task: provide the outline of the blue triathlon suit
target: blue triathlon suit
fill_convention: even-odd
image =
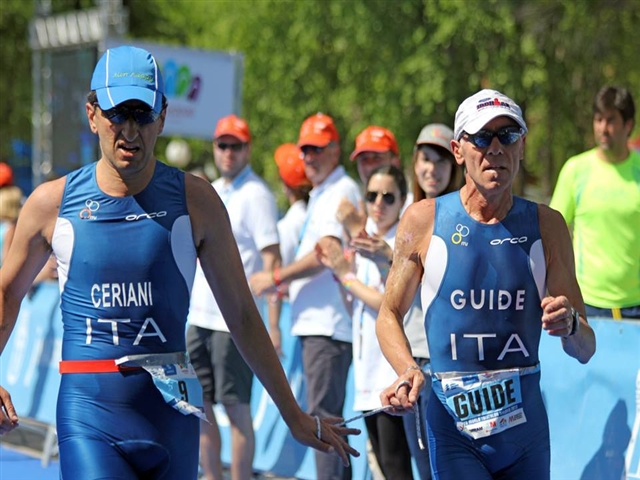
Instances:
[[[447,480],[472,479],[493,479],[544,480],[550,477],[550,454],[548,421],[539,385],[538,349],[541,333],[541,301],[546,291],[546,268],[539,228],[537,205],[518,197],[513,198],[513,206],[504,220],[494,224],[479,223],[469,216],[462,205],[459,191],[436,198],[434,231],[426,257],[421,295],[425,314],[425,325],[431,356],[433,388],[427,411],[428,437],[434,479]],[[498,380],[495,370],[523,368],[508,380]]]
[[[179,352],[185,352],[185,327],[196,262],[196,255],[185,196],[184,173],[157,161],[153,178],[145,190],[136,195],[118,198],[104,194],[97,185],[95,163],[68,174],[52,242],[53,249],[58,261],[63,326],[62,360],[116,359],[126,355]],[[184,415],[166,403],[147,372],[140,369],[124,373],[72,373],[62,375],[57,405],[57,423],[62,479],[67,480],[126,479],[148,479],[177,480],[197,478],[199,434],[199,419],[192,415]]]

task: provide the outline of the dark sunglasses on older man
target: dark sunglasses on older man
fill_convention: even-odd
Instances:
[[[494,137],[497,137],[500,143],[505,146],[511,145],[518,141],[525,133],[524,129],[516,126],[507,126],[496,131],[486,130],[481,130],[474,134],[470,134],[464,131],[467,140],[479,148],[485,148],[489,147]]]
[[[129,118],[133,118],[136,123],[140,125],[145,125],[153,123],[159,118],[160,114],[149,108],[132,108],[122,105],[118,105],[118,106],[105,110],[101,108],[102,115],[113,123],[118,124],[124,124]],[[97,103],[93,103],[94,107],[100,105]]]
[[[242,150],[246,144],[244,143],[230,143],[218,142],[216,144],[219,149],[224,151],[225,150],[229,149],[234,152],[238,152]]]
[[[322,153],[326,148],[326,146],[322,147],[310,145],[305,145],[301,147],[300,148],[304,156],[312,154],[317,154],[315,155]]]
[[[392,205],[396,202],[396,197],[393,193],[373,191],[367,191],[365,195],[365,200],[369,203],[373,203],[377,200],[378,196],[382,196],[383,201],[388,205]]]

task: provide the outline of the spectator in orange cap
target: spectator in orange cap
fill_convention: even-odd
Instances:
[[[278,223],[278,230],[280,241],[280,248],[283,266],[293,262],[300,237],[300,233],[305,220],[308,201],[311,188],[311,183],[306,176],[301,151],[294,143],[288,143],[279,146],[276,150],[274,156],[282,183],[284,191],[290,206],[283,218]]]
[[[354,151],[350,154],[350,159],[356,162],[361,184],[366,185],[372,172],[376,169],[383,166],[390,166],[401,167],[398,145],[394,135],[391,131],[383,127],[372,125],[365,128],[356,138]],[[338,208],[338,217],[347,231],[350,237],[356,238],[364,231],[366,218],[364,205],[360,205],[360,209],[355,209],[347,202],[343,202]],[[408,198],[404,208],[411,203],[412,198]]]
[[[220,457],[221,439],[212,408],[214,402],[221,403],[225,408],[231,427],[231,479],[236,480],[248,480],[252,477],[255,440],[250,407],[253,374],[236,347],[202,270],[197,268],[192,292],[187,335],[187,348],[203,388],[206,413],[211,423],[201,422],[200,447],[201,465],[207,480],[222,478]],[[215,128],[213,144],[215,163],[220,175],[212,184],[225,205],[247,279],[254,272],[265,271],[270,275],[281,263],[277,226],[278,214],[275,198],[267,185],[250,167],[251,135],[247,122],[233,114],[219,120]],[[276,351],[280,352],[280,333],[279,328],[280,302],[277,298],[266,307],[262,299],[254,299],[261,313],[268,309],[269,333]]]
[[[312,185],[306,218],[301,231],[299,245],[293,262],[275,271],[273,276],[263,273],[259,273],[250,278],[250,284],[256,295],[272,292],[283,282],[289,282],[292,322],[292,334],[301,338],[303,366],[307,388],[307,410],[320,418],[341,417],[346,393],[346,383],[352,357],[352,340],[351,313],[343,302],[340,283],[335,280],[331,271],[322,264],[316,254],[316,245],[335,244],[342,248],[346,242],[343,227],[335,217],[341,199],[346,198],[354,205],[358,205],[362,198],[359,187],[340,164],[339,134],[330,116],[320,113],[308,117],[302,124],[297,145],[303,153],[305,172]],[[350,470],[345,469],[337,456],[322,453],[315,456],[317,477],[324,480],[350,478]]]
[[[367,127],[356,137],[355,144],[355,149],[350,156],[350,159],[357,162],[357,167],[359,175],[363,185],[367,183],[372,171],[380,167],[392,165],[400,168],[400,160],[399,151],[396,139],[393,133],[389,130],[383,127],[373,125]]]

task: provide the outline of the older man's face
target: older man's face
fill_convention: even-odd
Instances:
[[[525,137],[523,136],[510,145],[503,145],[499,140],[498,136],[493,136],[490,145],[484,148],[476,146],[468,135],[464,134],[459,141],[453,141],[452,146],[457,163],[466,167],[468,184],[470,179],[477,188],[485,193],[499,193],[506,190],[510,190],[519,169],[520,162],[523,158],[524,153]],[[507,127],[519,127],[515,121],[508,117],[501,116],[494,119],[486,124],[482,130],[493,133],[498,132]]]
[[[312,184],[315,187],[324,181],[337,166],[340,159],[340,148],[338,144],[331,142],[325,147],[304,146],[306,145],[301,146],[302,153],[305,166],[305,174]]]

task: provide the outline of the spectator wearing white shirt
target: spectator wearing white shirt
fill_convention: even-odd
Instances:
[[[332,272],[321,264],[315,253],[316,244],[334,243],[343,247],[346,241],[342,224],[335,218],[339,203],[344,197],[357,206],[361,200],[360,189],[354,180],[349,177],[340,163],[339,135],[331,116],[319,113],[306,118],[301,127],[298,144],[302,151],[306,175],[313,185],[299,245],[294,262],[277,270],[274,278],[262,272],[252,277],[250,283],[254,293],[261,294],[272,291],[283,282],[290,282],[290,297],[292,317],[292,333],[301,338],[303,363],[307,388],[307,408],[309,412],[320,417],[341,417],[346,393],[346,381],[352,358],[352,335],[351,314],[343,302],[340,284],[334,280]],[[350,478],[350,469],[345,469],[337,456],[320,454],[315,457],[317,477],[324,480]]]
[[[202,422],[200,438],[201,464],[206,480],[222,478],[220,456],[221,443],[220,434],[212,408],[214,401],[224,406],[231,428],[232,455],[231,474],[232,480],[247,480],[251,478],[255,441],[250,408],[251,390],[253,375],[235,345],[202,270],[198,267],[192,292],[187,337],[187,348],[203,388],[205,408],[210,424]],[[277,226],[278,213],[274,196],[263,180],[255,174],[250,165],[251,135],[247,123],[233,114],[219,120],[214,135],[214,159],[221,176],[212,184],[225,205],[247,278],[257,271],[271,272],[281,264]],[[278,328],[280,305],[272,302],[266,307],[262,299],[254,298],[261,313],[268,307],[269,332],[276,351],[280,351],[280,333]]]

